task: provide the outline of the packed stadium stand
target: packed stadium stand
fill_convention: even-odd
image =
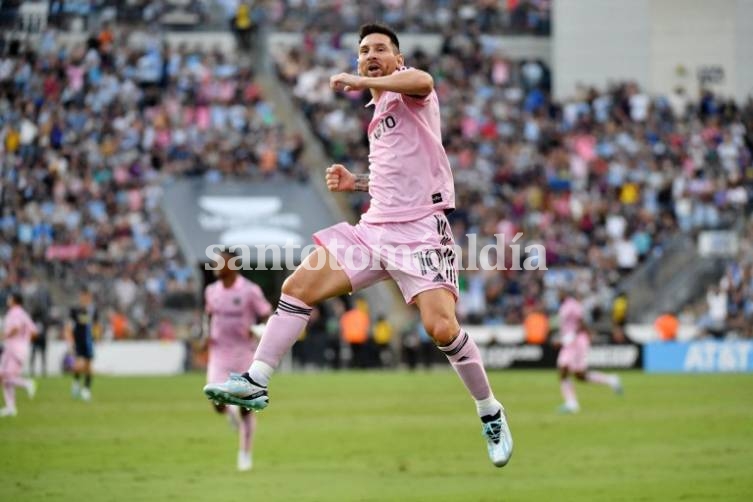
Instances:
[[[501,2],[487,0],[472,2],[445,0],[438,2],[423,0],[383,0],[376,2],[275,2],[271,11],[277,14],[271,19],[280,19],[275,25],[278,31],[300,31],[304,29],[314,29],[320,31],[329,31],[332,26],[342,26],[344,31],[354,31],[362,24],[378,19],[394,27],[400,32],[454,32],[467,30],[488,33],[507,33],[541,35],[548,35],[550,30],[551,0],[508,0]]]
[[[107,27],[91,35],[84,43],[61,48],[54,31],[47,30],[36,45],[8,43],[0,62],[4,187],[2,203],[3,263],[0,267],[1,288],[7,292],[30,275],[42,277],[62,295],[84,286],[94,289],[102,309],[129,317],[133,336],[153,336],[166,300],[181,303],[180,296],[196,296],[201,285],[195,282],[160,208],[163,188],[178,178],[197,177],[212,183],[227,177],[257,180],[306,178],[306,172],[297,160],[303,146],[297,135],[284,132],[255,82],[252,69],[221,53],[198,52],[184,46],[172,50],[156,41],[142,48],[127,44],[127,32],[114,32]]]
[[[405,55],[407,64],[431,72],[442,107],[445,145],[454,171],[459,209],[450,217],[455,237],[465,247],[468,234],[476,234],[481,245],[503,234],[508,243],[520,231],[519,245],[543,244],[548,271],[466,271],[461,274],[460,319],[471,324],[521,324],[530,312],[556,313],[562,290],[580,289],[592,320],[606,335],[625,318],[624,296],[651,286],[649,268],[670,259],[680,267],[683,243],[707,229],[731,230],[741,237],[734,257],[714,261],[679,303],[666,306],[686,322],[717,330],[720,309],[707,309],[707,288],[721,279],[726,298],[724,326],[749,326],[751,318],[750,188],[753,145],[753,101],[736,103],[710,91],[692,97],[679,88],[670,95],[653,95],[633,82],[617,82],[607,88],[582,87],[570,99],[556,100],[551,95],[551,68],[542,59],[515,59],[479,35],[549,35],[551,2],[527,0],[461,2],[444,0],[431,10],[424,1],[386,1],[370,3],[277,1],[249,6],[237,1],[91,2],[49,2],[45,23],[29,23],[19,2],[2,2],[2,24],[29,36],[5,37],[0,60],[0,128],[3,188],[0,218],[0,289],[8,291],[32,275],[43,280],[61,302],[72,289],[85,285],[94,289],[104,310],[127,318],[131,329],[124,336],[156,337],[166,307],[193,308],[203,285],[196,282],[195,264],[187,262],[161,207],[161,194],[173,181],[190,177],[209,183],[237,179],[259,183],[275,180],[305,181],[322,167],[303,164],[304,134],[281,124],[283,120],[256,82],[257,75],[279,80],[332,160],[365,173],[368,148],[364,131],[371,113],[360,94],[335,95],[327,85],[331,73],[353,70],[355,51],[326,27],[339,26],[344,34],[377,17],[408,33],[429,33],[443,37],[436,53],[421,49]],[[239,35],[237,53],[168,43],[148,31],[155,26],[184,31],[214,29]],[[273,32],[298,32],[302,43],[293,49],[273,48],[275,66],[260,65],[262,45],[243,38],[245,29],[260,37]],[[348,199],[355,215],[366,209],[367,198],[361,194]],[[72,29],[84,34],[75,44],[63,35]]]

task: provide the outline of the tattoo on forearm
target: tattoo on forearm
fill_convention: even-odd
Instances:
[[[369,174],[356,174],[355,177],[356,177],[355,186],[355,191],[368,192],[369,188]]]

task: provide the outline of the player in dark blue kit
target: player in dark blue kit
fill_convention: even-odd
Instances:
[[[72,387],[72,394],[74,398],[79,398],[88,402],[91,398],[91,383],[92,379],[91,364],[94,356],[93,343],[93,328],[97,320],[97,312],[92,299],[92,294],[87,290],[81,290],[79,297],[79,305],[70,309],[70,318],[66,325],[66,339],[71,345],[76,358],[73,369],[74,381]],[[80,378],[83,373],[84,379],[83,388],[80,382]]]

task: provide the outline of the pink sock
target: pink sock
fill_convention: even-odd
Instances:
[[[577,399],[571,378],[567,378],[562,380],[560,385],[562,397],[567,405],[577,404]]]
[[[253,435],[256,424],[256,413],[252,412],[246,414],[241,413],[239,433],[239,446],[241,451],[247,453],[251,452]]]
[[[611,386],[615,385],[615,377],[612,375],[597,371],[588,371],[586,374],[586,380],[589,382],[594,383]]]
[[[454,369],[476,401],[484,400],[490,397],[492,393],[478,347],[470,336],[465,332],[461,330],[458,336],[448,346],[440,346],[439,349],[444,352]]]
[[[254,360],[263,362],[274,368],[278,366],[283,356],[296,342],[308,322],[312,308],[294,297],[282,294],[276,310],[267,323],[265,330],[255,354]]]
[[[4,379],[4,383],[5,382],[12,385],[16,387],[22,387],[28,389],[30,384],[30,380],[20,377],[8,377]]]
[[[3,394],[6,408],[12,410],[16,410],[15,392],[15,388],[14,384],[10,382],[7,379],[3,381]]]

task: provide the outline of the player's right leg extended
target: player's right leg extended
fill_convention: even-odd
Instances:
[[[351,284],[347,274],[340,268],[332,255],[323,247],[319,246],[284,282],[278,307],[268,321],[249,371],[241,375],[233,374],[226,382],[206,385],[204,391],[208,398],[218,403],[231,404],[258,411],[267,407],[269,402],[267,387],[271,375],[282,359],[284,355],[295,343],[308,322],[313,305],[332,297],[351,292]]]
[[[478,347],[470,336],[460,328],[455,313],[455,298],[447,289],[431,289],[420,293],[414,298],[419,309],[424,326],[439,348],[445,355],[475,401],[477,411],[482,423],[482,433],[487,443],[487,453],[492,463],[498,467],[503,467],[509,462],[513,451],[513,441],[505,410],[501,403],[493,395]]]

